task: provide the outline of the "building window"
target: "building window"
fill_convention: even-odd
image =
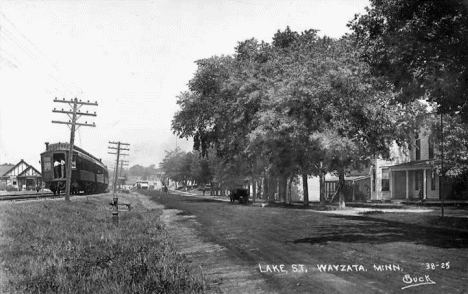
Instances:
[[[382,191],[389,191],[389,169],[387,168],[382,168],[382,177],[381,181],[382,187]]]
[[[414,172],[415,178],[415,190],[420,190],[422,187],[422,171],[418,170]]]
[[[429,159],[433,159],[434,157],[434,144],[432,136],[429,136],[428,141],[428,155]]]
[[[415,140],[416,145],[415,156],[416,156],[416,160],[420,160],[421,158],[421,141],[419,137],[419,135],[417,135],[415,136],[416,142]]]
[[[435,170],[433,169],[431,169],[431,190],[436,190],[435,175]]]
[[[375,167],[372,167],[372,191],[376,191],[376,171]]]

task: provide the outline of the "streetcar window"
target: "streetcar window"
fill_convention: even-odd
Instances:
[[[77,155],[75,154],[73,154],[72,161],[72,168],[75,169],[76,169],[76,165]]]
[[[44,157],[43,162],[43,170],[46,171],[50,171],[51,169],[51,158],[49,156],[45,156],[47,157]]]
[[[64,160],[66,162],[67,159],[66,158],[64,153],[56,153],[53,155],[53,159],[54,163],[56,161],[61,162],[61,160]]]

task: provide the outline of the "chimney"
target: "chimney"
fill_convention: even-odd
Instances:
[[[49,147],[49,142],[45,142],[46,147],[46,151],[48,151]]]

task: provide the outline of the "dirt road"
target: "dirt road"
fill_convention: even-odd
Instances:
[[[441,227],[437,217],[427,213],[390,213],[371,215],[352,215],[323,213],[311,210],[231,204],[206,198],[188,197],[173,195],[165,196],[158,194],[150,198],[166,208],[163,218],[175,239],[176,246],[192,261],[194,270],[218,283],[223,293],[468,293],[468,218],[446,218]]]

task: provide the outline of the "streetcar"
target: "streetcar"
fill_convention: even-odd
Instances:
[[[92,194],[105,192],[109,184],[109,177],[107,168],[102,161],[76,145],[73,148],[71,167],[71,179],[70,194]],[[46,188],[51,190],[55,196],[65,191],[66,183],[66,173],[69,155],[70,143],[59,143],[52,144],[46,143],[46,151],[41,154],[41,164],[43,180]]]

